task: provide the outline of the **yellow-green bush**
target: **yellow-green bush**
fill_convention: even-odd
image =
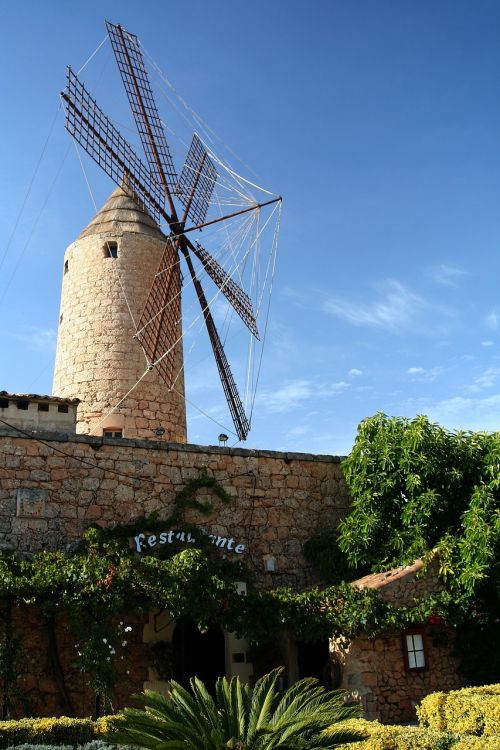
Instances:
[[[335,731],[344,728],[358,731],[367,737],[361,741],[341,745],[337,750],[452,750],[453,738],[450,734],[416,727],[381,725],[378,721],[351,720],[332,726],[331,735],[333,741]]]
[[[479,737],[475,736],[469,736],[461,739],[455,744],[452,746],[451,750],[499,750],[500,746],[500,742],[499,738],[494,736],[492,737],[483,736]]]
[[[485,735],[491,736],[500,735],[500,684],[468,688],[447,693],[437,692],[429,695],[424,698],[417,710],[420,725],[438,731],[446,731],[459,734],[468,734],[480,736]]]
[[[102,738],[109,730],[111,717],[105,717],[96,721],[89,719],[77,719],[66,717],[46,718],[0,721],[0,750],[12,746],[24,744],[41,745],[70,745],[74,746],[86,743],[98,738]]]

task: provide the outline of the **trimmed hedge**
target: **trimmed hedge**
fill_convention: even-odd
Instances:
[[[76,750],[137,750],[137,748],[133,748],[130,746],[121,746],[110,744],[102,740],[94,740],[86,744],[77,746]],[[25,744],[15,746],[11,746],[6,750],[75,750],[73,745],[41,745],[25,743]]]
[[[480,737],[474,736],[469,736],[460,740],[453,746],[451,750],[499,750],[500,746],[500,739],[497,737],[490,737],[484,736]]]
[[[424,698],[417,710],[420,725],[438,731],[446,731],[454,733],[479,736],[500,737],[500,683],[481,687],[467,688],[446,693],[438,692],[429,695]],[[500,738],[497,742],[500,749]]]
[[[453,744],[456,738],[448,733],[434,731],[418,727],[383,725],[377,721],[357,720],[350,720],[333,726],[329,734],[333,740],[336,729],[340,730],[343,728],[358,731],[366,738],[359,742],[348,743],[339,746],[337,750],[455,750]]]
[[[111,730],[111,717],[107,716],[95,721],[88,719],[78,719],[66,717],[54,718],[43,718],[0,721],[0,750],[13,746],[26,745],[55,745],[62,746],[69,745],[73,748],[78,745],[83,745],[99,738],[101,739]]]

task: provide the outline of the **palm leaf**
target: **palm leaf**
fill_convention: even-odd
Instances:
[[[266,726],[272,714],[276,698],[276,684],[283,671],[283,667],[278,667],[257,681],[252,694],[247,736],[247,742],[250,747],[254,735],[258,730]]]

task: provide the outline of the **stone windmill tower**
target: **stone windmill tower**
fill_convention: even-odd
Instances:
[[[178,442],[186,442],[186,426],[181,329],[180,280],[179,268],[174,259],[175,288],[169,314],[170,325],[176,326],[175,337],[176,343],[172,354],[175,376],[172,388],[167,389],[157,369],[152,369],[136,384],[147,367],[145,356],[135,337],[135,322],[139,319],[154,280],[158,265],[167,244],[166,238],[151,217],[119,186],[95,217],[65,252],[60,314],[53,392],[59,396],[80,398],[76,431],[98,435],[105,433],[121,434],[125,437],[154,438],[155,430],[163,427],[165,439]]]
[[[121,26],[105,23],[146,158],[147,167],[97,104],[73,70],[68,67],[67,86],[62,95],[66,108],[66,130],[118,186],[104,207],[66,253],[54,389],[60,395],[81,398],[77,428],[82,432],[122,431],[123,437],[149,437],[161,427],[169,440],[186,441],[180,294],[181,286],[180,259],[187,268],[186,278],[199,304],[198,316],[205,326],[238,441],[247,439],[251,421],[241,398],[203,285],[207,279],[217,288],[256,340],[260,340],[256,317],[263,297],[257,296],[257,314],[250,296],[231,276],[245,266],[248,254],[269,222],[265,222],[252,244],[230,273],[193,237],[205,228],[242,217],[258,226],[261,208],[281,205],[281,197],[265,191],[267,200],[259,202],[243,193],[241,180],[212,155],[195,132],[180,174],[176,170],[164,127],[157,110],[138,40]],[[220,168],[224,168],[235,182],[238,201],[226,194],[222,203],[213,197]],[[230,260],[234,262],[234,248],[229,242]],[[168,228],[168,237],[160,231],[160,223]],[[260,278],[251,263],[253,278]],[[224,177],[222,187],[227,192],[228,184]],[[227,232],[225,224],[217,229]]]

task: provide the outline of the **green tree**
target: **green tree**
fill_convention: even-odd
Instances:
[[[500,519],[500,433],[451,432],[431,422],[423,415],[412,419],[391,417],[380,413],[361,422],[353,450],[342,466],[353,500],[352,511],[340,526],[339,545],[351,565],[368,564],[377,569],[405,564],[439,547],[441,562],[441,571],[458,593],[475,594],[485,581],[499,583]]]
[[[278,668],[258,680],[253,690],[236,678],[229,680],[221,677],[216,683],[214,700],[199,678],[191,679],[191,693],[172,681],[171,697],[167,698],[148,690],[140,697],[145,709],[124,709],[124,717],[119,720],[118,733],[110,735],[110,740],[154,750],[312,750],[322,748],[332,748],[339,744],[358,740],[362,736],[352,730],[330,729],[337,722],[360,715],[358,706],[345,706],[343,694],[339,691],[327,692],[311,678],[301,680],[282,693],[277,688],[282,669]]]
[[[441,575],[453,598],[452,618],[459,626],[456,643],[462,658],[462,668],[469,682],[497,681],[500,658],[496,646],[500,616],[500,433],[452,432],[432,423],[424,416],[409,419],[378,414],[360,423],[353,451],[342,465],[353,501],[352,510],[340,527],[338,544],[351,568],[367,565],[376,570],[405,564],[438,550]]]

